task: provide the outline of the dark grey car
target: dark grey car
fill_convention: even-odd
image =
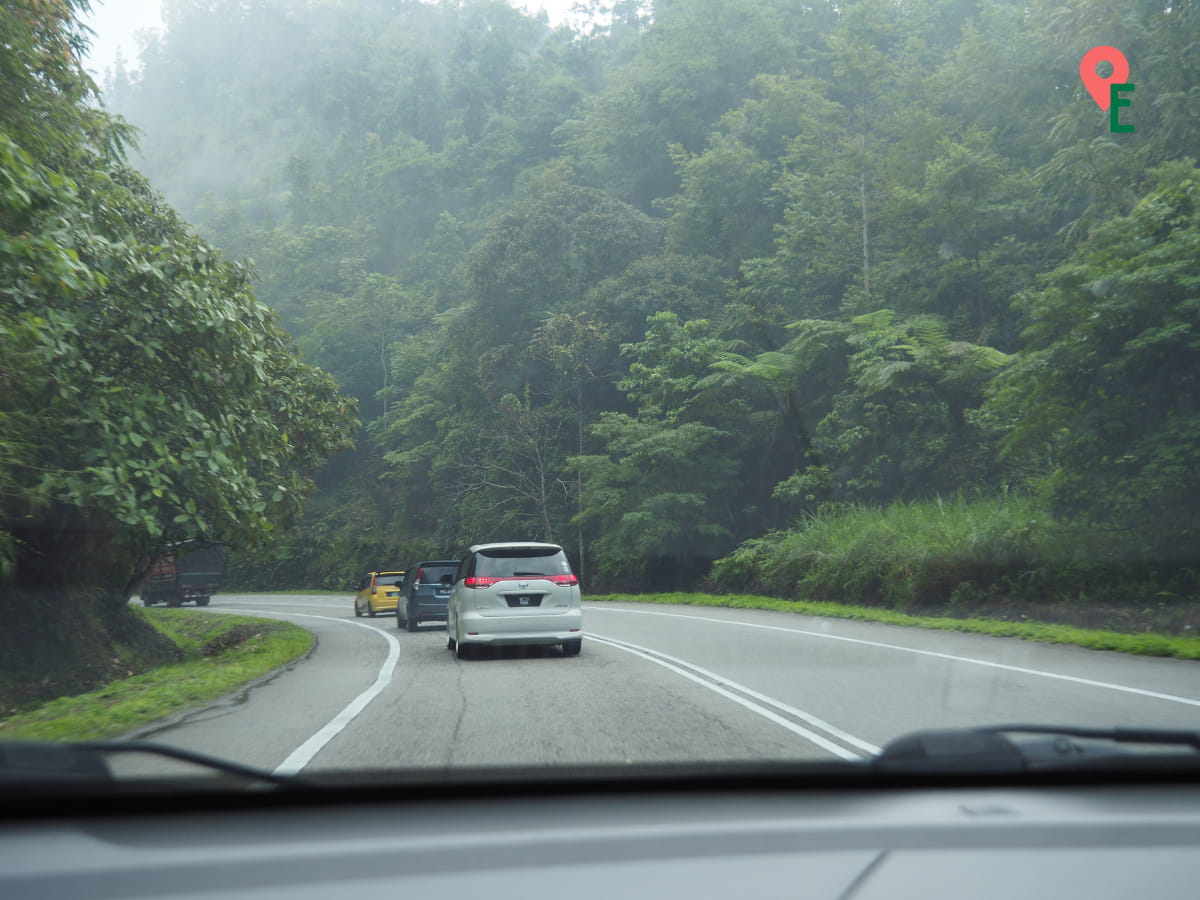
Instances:
[[[430,620],[445,620],[447,616],[447,604],[459,564],[458,560],[434,560],[421,562],[409,567],[408,574],[405,579],[397,609],[397,628],[406,628],[409,632],[416,631],[420,622]]]

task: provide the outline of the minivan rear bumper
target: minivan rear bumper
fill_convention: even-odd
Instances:
[[[557,644],[582,638],[582,611],[572,610],[568,612],[545,615],[523,615],[508,617],[463,612],[458,623],[459,639],[464,643],[497,645],[508,644],[520,645]]]

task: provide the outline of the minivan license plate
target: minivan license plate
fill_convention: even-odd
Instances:
[[[508,606],[512,608],[517,608],[521,607],[534,608],[539,607],[544,596],[540,594],[524,594],[522,595],[505,595],[504,599]]]

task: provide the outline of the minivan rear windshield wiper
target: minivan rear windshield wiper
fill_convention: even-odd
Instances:
[[[875,770],[893,772],[943,772],[1016,771],[1110,763],[1120,758],[1147,761],[1157,759],[1200,761],[1195,753],[1147,753],[1144,749],[1132,750],[1120,745],[1134,744],[1160,748],[1187,748],[1200,752],[1200,731],[1145,728],[1099,728],[1064,725],[1023,724],[1004,724],[952,730],[930,730],[914,732],[889,742],[871,764]]]

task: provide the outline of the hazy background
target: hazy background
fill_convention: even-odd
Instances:
[[[119,54],[123,56],[127,67],[136,69],[140,48],[138,37],[141,32],[161,29],[163,0],[93,0],[91,14],[83,20],[94,33],[87,64],[94,76],[102,80],[106,70],[114,64]],[[571,9],[578,0],[529,0],[529,2],[509,2],[512,6],[530,11],[545,10],[551,23],[557,25],[569,19]]]

